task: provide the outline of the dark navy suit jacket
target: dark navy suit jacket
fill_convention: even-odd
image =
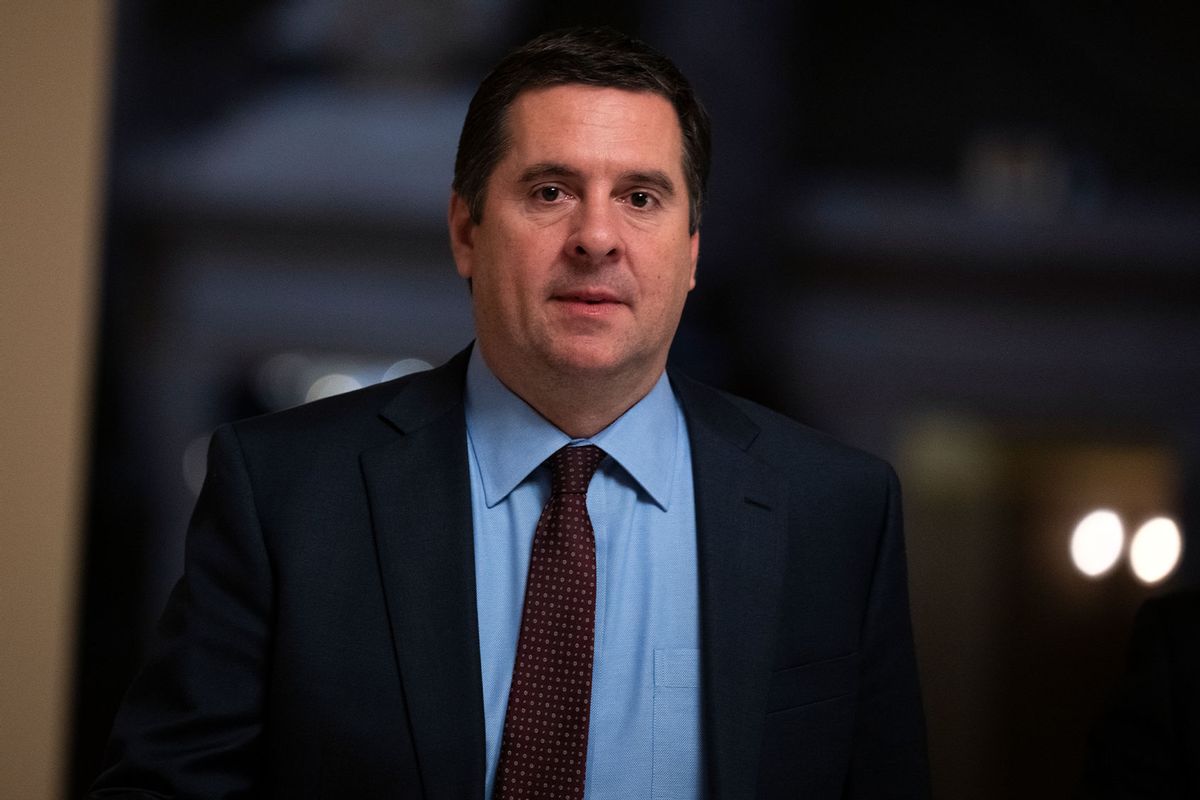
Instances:
[[[439,369],[219,429],[213,436],[206,481],[188,535],[184,575],[171,596],[147,665],[132,687],[114,727],[107,768],[92,789],[94,797],[483,798],[484,731],[463,397],[465,352]],[[700,582],[702,729],[707,795],[712,798],[908,798],[928,795],[923,719],[911,636],[898,486],[890,466],[748,402],[674,375],[670,376],[687,418],[693,457]]]

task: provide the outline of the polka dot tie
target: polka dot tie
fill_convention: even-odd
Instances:
[[[606,454],[593,444],[577,447],[564,447],[551,456],[552,491],[535,529],[519,638],[502,739],[495,790],[495,800],[583,798],[584,794],[593,657],[596,581],[595,545],[592,525],[587,513],[586,496],[589,481]]]

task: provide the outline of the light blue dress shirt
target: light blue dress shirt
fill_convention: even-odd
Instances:
[[[690,446],[684,417],[665,374],[642,400],[595,437],[574,441],[533,410],[492,375],[476,348],[471,356],[467,377],[466,404],[486,746],[486,798],[492,796],[518,636],[533,532],[550,491],[550,473],[541,463],[563,445],[593,443],[608,453],[590,484],[587,503],[597,546],[597,591],[593,685],[585,795],[590,800],[698,798],[703,784],[701,770],[699,628],[696,540]]]

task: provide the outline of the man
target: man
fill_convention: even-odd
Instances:
[[[115,724],[110,768],[94,786],[94,797],[132,796],[741,798],[914,797],[927,794],[922,719],[910,632],[898,489],[888,466],[756,406],[665,372],[667,353],[695,275],[709,142],[707,118],[676,67],[648,47],[610,31],[571,31],[539,37],[503,60],[477,91],[464,124],[448,218],[453,258],[472,289],[477,345],[436,370],[218,430],[189,538],[185,573],[162,620],[159,642]]]

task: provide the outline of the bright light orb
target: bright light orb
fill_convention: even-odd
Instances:
[[[413,358],[406,358],[398,361],[389,366],[380,379],[382,381],[392,380],[412,373],[431,369],[432,365],[428,362],[421,359]]]
[[[310,402],[361,388],[363,384],[352,376],[339,373],[333,373],[322,377],[313,382],[306,393],[305,402]]]
[[[1087,515],[1077,524],[1071,539],[1070,548],[1072,559],[1077,569],[1086,576],[1096,578],[1111,570],[1120,557],[1124,544],[1125,535],[1123,525],[1117,514],[1109,510],[1097,510]]]
[[[1132,540],[1130,550],[1130,563],[1136,577],[1145,584],[1154,584],[1163,580],[1171,574],[1178,565],[1182,549],[1182,537],[1178,526],[1172,519],[1165,517],[1158,517],[1147,521],[1138,530]]]

